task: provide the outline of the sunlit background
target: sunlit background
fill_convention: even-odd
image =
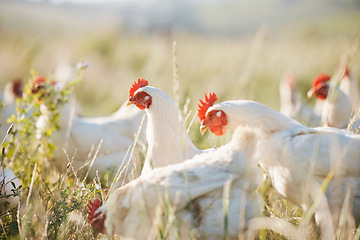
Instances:
[[[87,116],[104,115],[115,111],[126,99],[131,82],[138,77],[147,78],[151,85],[161,88],[174,98],[173,86],[174,72],[180,81],[180,96],[181,107],[190,97],[190,109],[195,113],[197,99],[206,91],[216,91],[220,100],[243,98],[252,99],[262,102],[275,109],[279,108],[278,83],[285,72],[291,72],[296,76],[298,88],[303,95],[310,86],[312,78],[320,72],[333,74],[342,59],[347,59],[352,72],[359,80],[360,72],[360,55],[358,49],[360,30],[360,0],[339,1],[263,0],[183,0],[179,1],[171,0],[112,0],[105,1],[87,0],[34,0],[30,1],[10,0],[1,0],[0,5],[0,82],[3,84],[16,78],[21,78],[25,83],[29,77],[30,70],[34,69],[43,75],[51,76],[68,66],[74,66],[78,61],[85,60],[90,63],[90,68],[86,71],[85,80],[77,87],[76,96]]]
[[[55,143],[49,136],[57,131],[58,113],[65,115],[60,108],[70,92],[75,95],[76,106],[84,117],[105,116],[117,111],[127,99],[131,83],[139,77],[148,79],[150,85],[166,91],[178,104],[183,113],[190,137],[196,147],[203,149],[222,145],[230,140],[231,131],[219,138],[209,132],[201,137],[199,129],[200,125],[196,113],[198,99],[203,97],[203,93],[211,91],[217,94],[219,102],[234,99],[252,99],[277,110],[280,106],[279,93],[279,83],[284,75],[290,73],[296,77],[296,88],[305,103],[314,105],[315,99],[308,99],[305,94],[311,87],[313,78],[323,72],[334,76],[340,66],[347,65],[354,80],[360,81],[360,0],[179,0],[0,0],[0,90],[4,89],[6,83],[19,79],[26,85],[35,71],[48,80],[63,81],[73,72],[77,63],[85,60],[89,65],[75,90],[58,91],[57,85],[47,84],[49,93],[40,91],[36,94],[40,99],[32,98],[30,89],[26,88],[28,94],[18,104],[17,118],[10,117],[15,124],[13,131],[5,137],[2,146],[1,165],[14,171],[23,185],[23,195],[18,209],[9,214],[1,215],[0,238],[16,239],[20,238],[41,239],[93,239],[93,231],[87,219],[87,203],[100,195],[103,202],[114,188],[113,181],[117,168],[112,167],[95,178],[84,181],[76,176],[77,164],[85,164],[86,159],[103,161],[98,154],[102,141],[82,136],[87,130],[97,137],[118,141],[119,136],[106,135],[115,128],[115,124],[102,132],[102,123],[110,118],[97,120],[98,128],[86,123],[93,121],[79,117],[78,125],[73,126],[74,120],[67,116],[66,137],[64,128],[59,132],[64,135],[64,143]],[[258,190],[268,205],[264,210],[264,216],[276,216],[296,225],[303,224],[302,218],[311,218],[313,207],[304,212],[283,200],[272,188],[268,180]],[[64,168],[66,173],[52,166],[51,154],[54,149],[60,151],[67,146],[83,148],[83,157],[75,150],[67,150],[66,159],[61,158],[55,163]],[[281,235],[263,230],[257,239],[285,239]],[[113,144],[116,151],[104,156],[118,161],[118,144]],[[171,224],[179,222],[173,217],[173,210],[179,206],[174,202],[174,207],[169,205]],[[132,134],[129,120],[118,125]],[[145,158],[145,148],[141,141],[135,146],[141,148],[140,158]],[[314,240],[318,238],[315,225],[308,230]],[[80,140],[72,145],[73,136],[69,129],[75,130]],[[341,219],[346,215],[348,204],[344,201]],[[1,127],[10,126],[10,121],[1,120]],[[43,105],[36,104],[44,96],[48,97]],[[156,230],[159,238],[165,236],[163,230]],[[332,170],[322,186],[326,185],[331,178]],[[342,221],[336,233],[342,234]],[[2,128],[2,139],[9,128]],[[197,211],[197,204],[194,209],[191,202],[189,209]],[[51,108],[51,118],[45,114]],[[198,236],[190,233],[189,240]],[[127,136],[123,144],[128,148]],[[225,206],[223,220],[227,220]],[[86,147],[92,148],[87,156]],[[0,200],[8,197],[1,193]],[[249,186],[244,184],[247,194]],[[224,193],[223,201],[228,200]]]

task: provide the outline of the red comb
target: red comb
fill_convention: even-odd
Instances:
[[[148,81],[147,80],[142,78],[138,78],[136,83],[136,79],[130,88],[129,93],[129,99],[139,88],[144,87],[148,85]]]
[[[217,99],[217,97],[215,93],[211,92],[209,92],[209,94],[208,98],[205,92],[204,95],[205,100],[203,102],[200,98],[199,101],[200,102],[198,105],[198,116],[201,122],[204,120],[205,116],[206,113],[209,107],[213,106]]]
[[[319,84],[324,83],[330,80],[331,78],[331,76],[323,73],[319,74],[315,79],[314,77],[312,88],[315,89]]]
[[[92,201],[91,203],[91,200],[87,206],[88,208],[87,214],[88,213],[89,217],[88,215],[88,219],[91,223],[92,222],[94,218],[95,212],[100,206],[101,205],[101,201],[100,200],[96,198],[93,203]]]
[[[39,85],[41,83],[45,82],[45,78],[42,76],[40,76],[36,78],[33,82],[34,85]]]

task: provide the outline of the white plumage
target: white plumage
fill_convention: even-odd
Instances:
[[[322,117],[322,121],[325,127],[326,126],[334,127],[342,129],[346,129],[350,120],[353,108],[352,105],[351,100],[347,94],[346,94],[337,87],[335,87],[334,94],[334,100],[329,100],[325,101]]]
[[[358,224],[360,219],[360,136],[339,129],[323,127],[319,128],[309,128],[259,103],[247,100],[229,101],[213,105],[207,109],[206,116],[202,121],[202,133],[208,128],[214,132],[221,133],[225,132],[216,128],[221,128],[233,130],[240,126],[246,126],[257,132],[257,146],[251,158],[260,164],[271,178],[275,189],[288,200],[306,208],[310,205],[309,200],[315,200],[320,185],[328,174],[334,169],[334,177],[326,192],[331,193],[338,189],[337,201],[330,199],[330,194],[327,195],[330,209],[341,209],[341,205],[345,195],[344,190],[349,185],[351,189],[352,214]],[[327,203],[323,198],[322,203],[315,212],[315,217],[320,225],[328,222],[328,212],[325,211]],[[219,115],[227,120],[227,125],[216,124],[221,120],[211,119],[210,115]],[[334,232],[332,226],[327,224],[322,230],[322,234],[330,234],[330,238]],[[310,179],[309,185],[306,183]],[[337,219],[333,220],[337,223]]]
[[[128,177],[132,170],[132,166],[139,164],[143,149],[142,144],[145,135],[140,133],[138,141],[132,152],[135,138],[138,132],[140,124],[144,114],[139,109],[130,109],[123,105],[114,113],[108,116],[92,118],[79,117],[71,101],[58,108],[59,116],[56,120],[58,124],[58,130],[51,135],[51,139],[54,143],[56,147],[51,160],[51,164],[61,171],[65,171],[69,161],[73,159],[73,168],[78,169],[82,167],[86,164],[92,164],[90,170],[90,177],[94,177],[97,171],[102,172],[106,170],[117,170],[120,166],[127,169],[126,173]],[[51,83],[47,85],[43,76],[33,80],[32,93],[36,93],[42,91],[36,96],[41,98],[48,97],[52,98],[42,102],[40,106],[41,115],[36,122],[36,136],[40,139],[48,130],[54,113],[50,110],[49,103],[60,97],[58,93],[64,86]],[[56,86],[51,88],[53,92],[49,95],[46,91],[48,86]],[[82,168],[81,174],[83,177],[89,168]],[[92,162],[93,158],[96,161]]]
[[[346,66],[340,83],[340,84],[339,88],[346,94],[350,97],[352,104],[353,107],[355,111],[356,112],[360,110],[360,101],[359,96],[360,98],[359,89],[359,85],[357,79],[351,74],[349,69]]]
[[[353,109],[353,106],[350,97],[337,86],[335,85],[330,88],[330,84],[327,82],[332,78],[328,75],[324,74],[320,74],[314,79],[312,88],[309,90],[308,95],[310,97],[314,95],[319,99],[325,101],[322,113],[322,122],[323,126],[327,126],[334,127],[342,129],[346,129],[350,120]]]
[[[57,147],[54,152],[53,164],[59,169],[63,171],[68,163],[64,149],[71,159],[76,150],[76,152],[73,164],[76,169],[84,165],[87,160],[91,160],[101,141],[102,140],[96,160],[94,162],[90,172],[90,177],[94,177],[96,171],[101,172],[112,168],[118,169],[122,163],[124,168],[128,163],[131,170],[132,164],[138,164],[140,161],[140,156],[142,149],[141,145],[144,140],[144,134],[141,134],[137,144],[131,157],[133,163],[129,163],[131,148],[133,144],[143,116],[143,113],[137,109],[130,109],[123,105],[116,112],[109,116],[92,118],[80,117],[75,114],[73,109],[69,103],[63,107],[60,113],[59,126],[59,130],[52,135],[52,139]],[[90,159],[89,158],[89,153],[92,152]]]
[[[196,148],[188,135],[182,113],[174,101],[163,91],[157,88],[148,86],[144,86],[134,90],[134,94],[130,94],[128,104],[134,104],[145,111],[147,116],[148,122],[146,136],[148,144],[148,148],[145,162],[142,174],[146,174],[153,168],[162,167],[181,162],[194,156],[202,152],[202,151]],[[133,86],[137,86],[135,82]]]
[[[308,91],[308,97],[317,96],[316,109],[322,101],[321,114],[317,114],[317,110],[308,106],[302,102],[295,88],[295,78],[291,75],[285,75],[279,86],[280,98],[280,112],[286,116],[292,118],[309,127],[328,126],[344,129],[347,128],[353,110],[357,111],[356,99],[358,96],[358,89],[357,82],[351,79],[348,70],[343,74],[340,86],[335,86],[331,89],[329,83],[326,82],[330,80],[330,76],[325,74],[320,74],[314,79],[312,88]],[[356,122],[353,127],[352,130],[356,129],[360,123]]]
[[[239,232],[245,229],[249,219],[255,215],[260,215],[263,209],[260,197],[255,191],[256,185],[254,180],[257,176],[257,168],[248,161],[243,153],[254,147],[252,143],[254,134],[246,129],[242,129],[234,135],[232,141],[228,144],[219,148],[197,155],[193,158],[177,164],[155,169],[147,174],[143,175],[112,193],[106,203],[97,210],[90,208],[90,220],[94,220],[93,226],[102,226],[96,229],[108,234],[118,233],[124,237],[136,239],[156,239],[157,229],[161,224],[166,230],[166,238],[170,239],[174,237],[185,238],[189,236],[189,231],[197,230],[195,235],[197,238],[214,239],[224,238],[226,232],[230,239],[237,239]],[[167,201],[171,206],[170,215],[174,214],[176,218],[166,217]],[[222,196],[228,192],[225,186],[231,181],[229,198]],[[227,227],[225,231],[224,209],[228,209],[227,221]],[[228,199],[230,207],[226,208]],[[172,218],[177,222],[171,222]]]

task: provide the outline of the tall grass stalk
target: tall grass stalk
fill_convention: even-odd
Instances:
[[[345,239],[346,237],[346,225],[349,215],[350,206],[351,194],[351,186],[349,185],[347,185],[344,201],[342,206],[340,215],[339,224],[336,233],[336,239]],[[350,237],[349,235],[348,238]]]
[[[127,172],[127,170],[130,165],[131,164],[133,168],[133,173],[140,164],[141,163],[134,163],[130,162],[134,153],[135,148],[139,143],[139,139],[141,132],[143,129],[144,123],[146,118],[146,114],[143,114],[142,120],[141,121],[133,144],[129,146],[122,162],[118,169],[118,170],[110,187],[109,190],[107,197],[112,192],[114,187],[115,187],[117,182],[120,180],[123,170],[122,170],[124,163],[127,158],[128,154],[130,153],[129,159],[131,159],[125,165],[126,171],[123,177],[122,185],[126,184],[125,183]]]
[[[25,153],[20,149],[20,152],[24,155],[28,162],[32,163],[31,164],[34,168],[34,169],[40,178],[45,187],[48,191],[48,192],[52,197],[55,203],[56,201],[56,199],[53,193],[49,187],[47,183],[37,168],[35,168],[35,165]]]
[[[101,139],[99,143],[95,153],[91,161],[87,171],[85,175],[84,180],[87,179],[87,178],[92,167],[94,162],[95,161],[100,150],[101,146],[103,142],[103,139]]]
[[[356,230],[354,235],[353,240],[359,240],[360,238],[360,223]]]
[[[351,119],[350,117],[349,123],[347,129],[347,131],[351,131],[351,129],[353,133],[358,134],[360,130],[360,126],[355,129],[353,129],[353,127],[355,123],[355,122],[360,121],[360,109],[356,110],[358,111],[356,113],[354,108],[353,111]]]
[[[258,57],[259,57],[262,46],[267,35],[267,29],[264,25],[257,31],[256,35],[251,44],[250,51],[242,70],[238,81],[240,83],[240,87],[241,89],[245,88],[249,88],[249,90],[246,97],[249,99],[253,99],[254,94],[256,85],[256,79],[252,79],[251,76],[257,62]]]
[[[166,190],[165,195],[165,204],[164,208],[165,222],[166,224],[164,228],[164,235],[162,235],[166,238],[168,236],[174,237],[177,239],[181,239],[181,235],[180,231],[182,231],[178,228],[181,228],[177,218],[176,215],[176,211],[180,197],[180,193],[176,195],[173,203],[171,203],[170,197],[167,190]]]
[[[30,186],[26,202],[25,207],[26,208],[28,207],[29,203],[33,188],[35,180],[37,168],[37,163],[35,163],[34,168],[32,175],[31,182],[30,181]]]
[[[246,228],[245,226],[246,222],[245,221],[246,217],[246,213],[245,208],[246,210],[247,197],[249,193],[249,183],[247,183],[244,185],[243,194],[241,200],[241,204],[239,216],[239,227],[238,240],[244,240],[245,238],[245,232]]]
[[[229,223],[229,211],[230,197],[232,185],[232,176],[230,176],[229,180],[225,183],[223,191],[223,196],[222,200],[223,202],[223,215],[224,225],[223,227],[224,235],[223,239],[226,240],[230,239],[229,238],[229,231],[228,227]]]
[[[173,55],[172,53],[173,59],[173,91],[175,99],[175,103],[179,106],[180,100],[180,83],[178,73],[177,53],[177,45],[176,41],[173,41]]]
[[[311,194],[313,181],[314,181],[313,177],[313,173],[315,172],[317,160],[319,156],[320,148],[321,141],[323,136],[322,135],[318,135],[316,139],[316,140],[312,154],[309,168],[308,170],[309,174],[306,176],[305,189],[303,198],[302,202],[314,201],[314,199],[308,199]],[[309,211],[308,215],[305,214],[306,217],[303,220],[303,224],[307,225],[308,223],[309,225],[310,217],[311,219],[313,213],[310,213]]]
[[[77,149],[75,149],[74,153],[71,159],[70,160],[69,156],[64,148],[63,150],[65,155],[68,162],[65,174],[63,176],[60,183],[60,189],[68,176],[69,178],[69,174],[70,170],[72,175],[73,173],[74,179],[75,182],[79,182],[78,177],[73,165],[74,159],[76,155]]]

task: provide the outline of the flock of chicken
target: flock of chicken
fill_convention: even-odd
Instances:
[[[131,85],[127,104],[137,107],[123,106],[111,116],[99,118],[85,118],[75,114],[70,103],[62,108],[58,131],[52,137],[58,149],[54,154],[54,161],[59,169],[65,169],[67,161],[58,161],[65,158],[64,152],[76,152],[73,165],[78,168],[83,165],[93,144],[99,144],[98,154],[91,164],[91,177],[96,172],[115,166],[125,169],[124,177],[139,160],[144,146],[135,143],[147,142],[146,159],[140,176],[114,191],[102,206],[99,198],[89,203],[88,218],[94,230],[106,234],[119,234],[127,238],[140,239],[155,239],[160,230],[169,237],[184,238],[190,235],[207,239],[232,238],[237,239],[240,234],[246,231],[254,220],[263,216],[264,202],[257,190],[265,175],[269,177],[274,188],[284,199],[302,208],[304,212],[313,211],[314,219],[322,239],[335,239],[335,232],[340,223],[347,225],[350,234],[360,222],[360,136],[346,129],[357,131],[358,121],[350,121],[353,110],[359,110],[357,82],[350,77],[350,71],[346,70],[333,79],[341,79],[341,85],[329,84],[330,76],[322,74],[315,78],[308,96],[316,96],[322,106],[313,108],[304,104],[295,89],[295,79],[288,74],[280,84],[281,108],[278,112],[262,104],[248,100],[239,100],[217,103],[216,93],[209,93],[198,105],[198,114],[201,124],[200,130],[203,135],[208,129],[217,136],[224,135],[227,130],[233,132],[231,141],[221,147],[202,150],[196,148],[189,136],[179,107],[164,91],[148,85],[148,81],[140,78]],[[144,110],[147,116],[142,124]],[[141,129],[146,127],[146,135]],[[274,222],[280,219],[272,218]]]

